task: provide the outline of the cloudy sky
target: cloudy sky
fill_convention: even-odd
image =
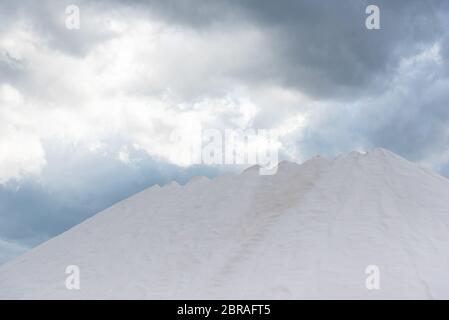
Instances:
[[[449,2],[444,0],[388,1],[336,0],[248,1],[183,0],[155,1],[16,1],[2,0],[0,7],[0,264],[61,232],[106,207],[155,183],[163,184],[174,179],[183,184],[195,175],[213,176],[230,168],[199,165],[188,166],[182,159],[174,159],[170,133],[199,125],[204,128],[235,129],[276,129],[280,133],[281,157],[300,162],[316,154],[331,156],[344,152],[384,147],[449,177]],[[366,8],[370,3],[380,7],[380,31],[365,28]],[[80,11],[80,29],[67,29],[67,5],[76,5]]]

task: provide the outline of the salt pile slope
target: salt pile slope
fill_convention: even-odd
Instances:
[[[223,175],[211,181],[205,178],[195,180],[183,187],[173,184],[163,188],[153,187],[117,204],[0,268],[0,298],[59,298],[63,299],[132,298],[156,299],[165,298],[203,298],[300,299],[304,298],[381,299],[389,298],[418,299],[449,298],[449,181],[386,150],[377,149],[366,154],[354,152],[332,160],[316,157],[301,165],[285,162],[281,163],[277,175],[260,177],[256,168],[252,168],[239,175]],[[67,290],[65,286],[65,267],[76,264],[80,269],[81,290]],[[380,290],[368,290],[365,285],[366,277],[365,270],[368,265],[377,265],[380,271]]]

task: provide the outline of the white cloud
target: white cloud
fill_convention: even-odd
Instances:
[[[0,128],[0,185],[11,179],[20,179],[23,175],[32,174],[39,174],[45,164],[44,152],[39,138],[29,126],[29,119],[22,117],[20,108],[23,106],[23,99],[18,91],[8,85],[2,85],[0,88],[0,119],[1,123]]]
[[[38,174],[45,164],[45,156],[41,142],[54,139],[68,143],[84,143],[89,146],[95,146],[112,137],[121,137],[154,157],[169,161],[174,147],[169,141],[171,132],[200,125],[204,128],[250,128],[260,109],[253,99],[263,99],[261,91],[245,87],[236,75],[242,69],[250,67],[265,57],[264,35],[257,29],[247,25],[212,29],[204,33],[186,28],[182,29],[159,22],[136,18],[131,15],[123,17],[118,23],[108,11],[95,18],[109,22],[97,25],[113,29],[115,36],[96,42],[86,56],[74,56],[50,46],[24,23],[17,22],[11,30],[0,38],[4,50],[24,65],[27,81],[23,83],[2,85],[2,99],[10,105],[2,107],[0,125],[3,129],[0,145],[3,160],[0,165],[0,182],[13,178],[19,179],[26,174]],[[119,158],[127,164],[126,154],[122,153]],[[185,164],[185,159],[178,159],[175,164]]]
[[[126,147],[124,147],[120,150],[119,151],[117,157],[120,161],[126,164],[130,164],[131,162],[130,156],[128,151]]]

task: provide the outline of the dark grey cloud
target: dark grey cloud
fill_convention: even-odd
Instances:
[[[302,140],[298,142],[306,154],[310,156],[316,153],[332,154],[357,148],[367,149],[377,147],[387,148],[413,161],[424,161],[431,158],[435,159],[442,158],[437,162],[445,161],[445,155],[449,149],[449,110],[448,106],[449,96],[449,80],[444,68],[446,62],[430,57],[423,56],[416,61],[409,61],[410,65],[396,73],[396,78],[385,92],[377,97],[328,105],[322,108],[323,119],[314,123],[308,127]],[[447,169],[441,172],[447,175]]]
[[[132,5],[145,9],[148,13],[172,23],[201,30],[218,26],[223,28],[231,25],[252,24],[264,31],[270,40],[270,46],[266,48],[274,58],[262,65],[233,74],[235,78],[243,78],[247,81],[275,82],[296,88],[316,97],[342,98],[353,99],[357,96],[385,90],[392,72],[402,58],[416,54],[420,50],[443,37],[447,29],[441,12],[447,11],[447,2],[440,0],[380,1],[355,0],[339,2],[328,0],[274,1],[266,0],[244,1],[191,1],[171,0],[162,2],[158,1],[130,1]],[[380,6],[381,16],[381,30],[372,31],[365,28],[365,9],[370,3]]]
[[[297,87],[316,97],[324,97],[337,98],[341,95],[350,100],[362,94],[367,94],[384,90],[392,71],[402,58],[414,55],[421,49],[437,40],[443,32],[442,28],[434,18],[433,11],[422,1],[376,1],[381,13],[381,30],[369,30],[365,28],[365,7],[373,2],[365,1],[347,1],[337,4],[333,1],[321,1],[319,6],[316,1],[289,2],[293,5],[281,6],[270,1],[261,2],[261,8],[255,11],[262,22],[275,30],[274,50],[279,51],[279,64],[276,68],[285,84]]]

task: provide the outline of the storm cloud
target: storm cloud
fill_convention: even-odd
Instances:
[[[174,179],[184,184],[194,175],[214,176],[227,167],[189,166],[182,157],[170,157],[175,151],[169,136],[175,130],[188,130],[192,127],[227,129],[277,129],[281,134],[281,158],[300,162],[316,154],[332,156],[355,149],[386,148],[449,176],[449,2],[442,0],[374,1],[354,0],[339,2],[329,0],[255,1],[176,0],[162,1],[3,1],[0,5],[0,179],[0,263],[57,234],[114,203],[156,183],[163,184]],[[365,26],[366,8],[371,3],[380,8],[380,30],[368,30]],[[80,10],[80,30],[71,30],[65,27],[67,5],[77,5]]]

